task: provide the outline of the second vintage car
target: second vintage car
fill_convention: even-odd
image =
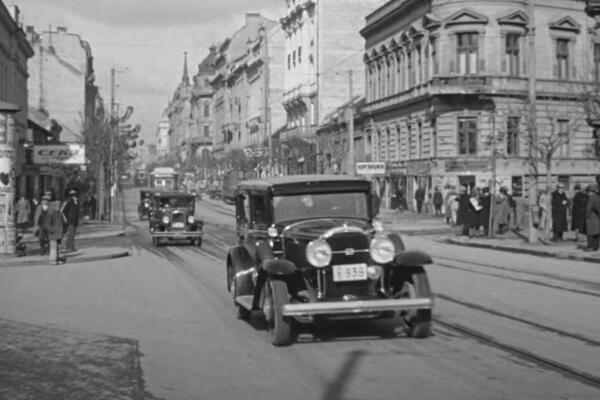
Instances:
[[[375,218],[378,212],[377,198],[371,192],[370,183],[364,179],[339,176],[314,176],[310,175],[245,181],[236,186],[236,220],[239,243],[230,248],[227,259],[227,286],[232,295],[239,319],[248,319],[254,310],[262,312],[274,345],[286,345],[295,342],[300,323],[314,323],[316,319],[355,318],[397,318],[408,336],[421,338],[429,336],[433,303],[433,299],[424,265],[431,263],[431,258],[423,252],[405,250],[402,240],[397,234],[383,232],[382,225]]]
[[[156,191],[152,195],[149,223],[149,227],[152,238],[153,244],[157,246],[169,241],[188,241],[198,246],[202,246],[203,226],[203,221],[195,218],[195,196],[180,192],[170,192]]]

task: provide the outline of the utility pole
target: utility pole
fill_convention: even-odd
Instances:
[[[114,220],[114,207],[115,199],[114,201],[115,192],[113,188],[114,182],[114,162],[113,158],[114,146],[116,118],[115,105],[115,75],[116,71],[114,67],[111,70],[111,89],[110,96],[111,94],[110,107],[110,125],[109,129],[110,133],[109,150],[109,166],[110,176],[109,180],[110,184],[110,221],[113,222]]]
[[[537,102],[536,79],[536,50],[535,13],[534,0],[528,0],[528,10],[529,24],[528,28],[529,48],[528,54],[529,58],[528,66],[529,74],[528,78],[529,92],[529,127],[528,131],[529,137],[530,176],[529,189],[529,221],[528,225],[529,231],[528,239],[529,243],[536,243],[538,240],[538,235],[537,228],[533,225],[534,215],[538,212],[537,201],[537,183],[538,179],[537,174],[537,158],[536,149],[532,147],[537,141],[537,114],[536,110]]]
[[[349,145],[348,149],[347,166],[347,174],[351,176],[355,175],[354,145],[354,126],[353,103],[353,70],[348,70],[349,88],[348,122],[348,139]]]
[[[492,174],[491,191],[490,210],[490,214],[488,222],[488,235],[490,238],[494,236],[493,227],[493,217],[495,210],[495,204],[494,197],[496,194],[496,179],[497,181],[496,152],[497,139],[496,128],[496,110],[495,105],[493,102],[491,111],[492,113]]]
[[[273,167],[273,148],[271,129],[269,97],[270,83],[270,69],[269,48],[268,33],[263,25],[264,44],[263,42],[264,52],[263,54],[264,58],[263,62],[264,70],[264,122],[265,132],[268,142],[268,176],[271,176]],[[260,145],[262,148],[262,143]]]

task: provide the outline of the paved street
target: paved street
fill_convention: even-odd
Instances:
[[[235,319],[231,298],[225,288],[224,253],[234,236],[231,206],[209,201],[198,202],[197,215],[204,217],[207,232],[202,249],[183,245],[154,248],[146,231],[147,221],[138,222],[135,211],[137,192],[127,193],[127,215],[130,222],[127,238],[132,249],[132,257],[54,267],[0,268],[0,318],[93,336],[102,335],[138,342],[145,390],[158,398],[173,399],[221,398],[226,399],[396,399],[400,398],[423,399],[598,399],[600,389],[576,376],[558,372],[511,350],[520,349],[578,372],[598,377],[600,367],[600,321],[596,315],[600,305],[600,274],[595,264],[439,244],[434,236],[406,236],[407,247],[423,249],[433,254],[437,264],[427,267],[436,296],[434,336],[425,340],[407,339],[393,323],[380,321],[348,322],[302,332],[298,344],[280,349],[271,346],[258,314],[249,323]],[[456,325],[484,335],[494,343],[483,342],[455,329]]]

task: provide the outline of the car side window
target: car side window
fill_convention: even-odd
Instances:
[[[239,193],[237,197],[236,198],[236,219],[238,224],[244,223],[246,220],[248,215],[246,211],[247,210],[247,206],[246,205],[248,202],[247,196],[243,193]]]
[[[268,224],[265,196],[261,194],[262,195],[250,195],[250,201],[251,215],[250,213],[251,224],[255,226],[258,225],[264,225]]]

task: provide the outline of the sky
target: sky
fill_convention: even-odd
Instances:
[[[198,65],[207,54],[211,44],[218,44],[231,35],[243,25],[246,12],[258,12],[277,21],[283,12],[286,0],[2,0],[7,5],[17,5],[20,9],[23,26],[33,25],[38,32],[59,26],[65,26],[69,32],[78,34],[90,44],[94,58],[96,82],[107,106],[110,100],[110,71],[113,67],[117,70],[116,79],[117,86],[115,99],[122,110],[130,104],[135,110],[130,121],[142,125],[141,138],[153,142],[158,122],[182,76],[184,52],[188,51],[188,63],[191,77],[195,74]]]

